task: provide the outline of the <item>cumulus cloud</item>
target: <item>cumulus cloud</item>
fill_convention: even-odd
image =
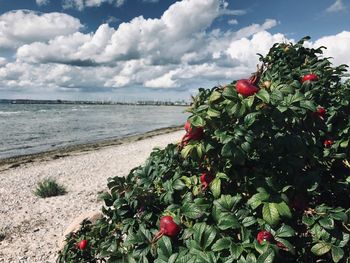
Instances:
[[[0,17],[0,48],[15,49],[23,44],[37,42],[45,42],[57,36],[65,36],[78,31],[82,26],[79,20],[69,15],[62,13],[40,13],[28,10],[17,10],[2,14]]]
[[[331,13],[334,12],[344,11],[346,8],[343,2],[343,0],[336,0],[333,4],[326,9],[326,11]]]
[[[328,57],[332,57],[332,61],[334,65],[346,64],[350,66],[350,31],[344,31],[340,33],[335,35],[322,37],[314,42],[313,44],[312,42],[313,47],[325,46],[328,49],[323,50],[324,54],[324,56]]]
[[[99,26],[95,32],[87,33],[80,32],[81,22],[70,31],[39,38],[34,31],[34,37],[29,35],[19,44],[14,61],[10,62],[0,58],[0,88],[11,90],[30,90],[45,89],[49,92],[73,92],[112,91],[125,87],[141,87],[158,90],[163,89],[182,91],[222,84],[250,75],[255,69],[258,59],[257,53],[265,54],[275,42],[294,42],[281,34],[272,34],[267,31],[279,24],[277,20],[270,19],[246,26],[236,31],[231,29],[223,30],[212,28],[213,22],[223,14],[222,9],[228,10],[228,3],[216,0],[182,0],[169,7],[160,18],[148,19],[141,16],[120,24],[116,29],[106,23]],[[350,64],[350,32],[346,31],[336,35],[324,37],[308,44],[312,47],[322,45],[329,46],[325,55],[335,57],[334,64],[343,63]],[[0,34],[0,39],[10,39],[14,42],[12,35],[8,34],[4,37]],[[101,1],[90,0],[91,5]],[[35,18],[43,15],[33,14]]]

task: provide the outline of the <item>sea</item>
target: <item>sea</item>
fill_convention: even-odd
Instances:
[[[159,106],[137,105],[90,105],[46,104],[0,104],[0,159],[42,152],[79,144],[93,143],[106,140],[121,138],[133,135],[141,134],[158,129],[182,125],[185,121],[188,115],[185,113],[186,107],[178,106]]]

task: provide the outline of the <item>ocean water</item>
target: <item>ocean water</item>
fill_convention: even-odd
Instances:
[[[0,159],[10,157],[40,152],[60,148],[66,146],[100,141],[115,138],[120,138],[132,135],[140,134],[156,129],[180,125],[184,123],[187,116],[184,111],[187,107],[167,106],[148,106],[126,105],[69,105],[57,104],[59,105],[0,104]]]

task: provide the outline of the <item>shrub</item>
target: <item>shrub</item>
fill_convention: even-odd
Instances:
[[[94,245],[89,257],[108,262],[187,262],[191,263],[218,262],[349,262],[349,211],[348,198],[350,178],[349,149],[350,125],[350,83],[340,81],[346,71],[346,65],[333,67],[328,59],[320,57],[323,48],[311,49],[303,47],[304,38],[295,44],[275,44],[266,56],[259,56],[263,66],[248,80],[235,81],[226,86],[200,90],[188,111],[191,115],[186,126],[187,133],[179,145],[169,145],[163,150],[155,150],[144,165],[135,169],[125,178],[111,178],[108,183],[110,192],[104,194],[103,219],[85,233]],[[59,255],[59,262],[71,262],[67,256],[67,251],[72,251],[80,236],[68,238],[69,243]],[[192,136],[196,129],[202,130],[201,136]],[[165,229],[169,224],[176,232]],[[167,216],[167,224],[159,220]]]
[[[34,192],[38,197],[44,198],[49,197],[62,195],[66,193],[66,191],[65,187],[57,183],[54,179],[48,178],[47,178],[38,183],[37,186]]]

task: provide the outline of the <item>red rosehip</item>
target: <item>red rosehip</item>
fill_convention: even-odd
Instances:
[[[318,77],[316,74],[308,74],[304,76],[303,75],[301,82],[304,83],[306,81],[318,81],[319,78]]]
[[[81,240],[78,244],[79,245],[77,245],[80,250],[85,250],[87,246],[88,242],[88,241],[84,239],[85,240]]]
[[[321,107],[317,108],[317,111],[315,112],[317,116],[321,118],[322,119],[324,119],[327,111],[326,110],[325,108]]]
[[[333,142],[332,140],[325,140],[324,143],[323,143],[326,148],[330,148],[332,146]]]
[[[272,242],[274,239],[271,233],[267,231],[263,230],[264,231],[260,231],[257,236],[257,240],[260,245],[263,241]]]
[[[163,216],[160,220],[160,233],[170,237],[174,237],[180,232],[181,228],[176,224],[171,216]]]
[[[236,90],[237,92],[245,97],[253,95],[259,91],[259,88],[254,85],[250,80],[246,79],[240,79],[236,84]]]
[[[190,121],[186,121],[185,126],[184,124],[185,131],[189,133],[190,131],[191,133],[191,129],[192,130]]]
[[[213,180],[215,178],[212,175],[205,172],[203,172],[200,177],[200,180],[204,188],[205,190]]]

